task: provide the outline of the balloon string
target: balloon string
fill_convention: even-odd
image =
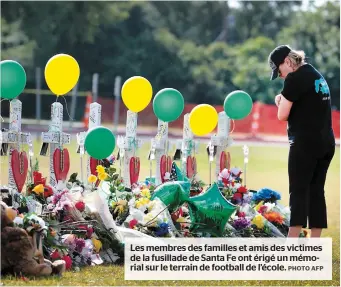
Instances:
[[[233,118],[232,121],[233,127],[230,133],[231,134],[232,134],[235,128],[235,124]]]
[[[68,107],[67,102],[65,98],[66,97],[61,97],[63,98],[65,102],[67,115],[70,117],[68,118],[72,120],[70,121],[74,121],[74,119],[72,119],[68,111]]]

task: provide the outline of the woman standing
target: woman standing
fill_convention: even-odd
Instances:
[[[272,70],[271,81],[279,77],[285,80],[282,92],[274,98],[278,109],[278,119],[282,121],[288,121],[287,129],[290,147],[288,163],[289,186],[291,217],[288,237],[298,237],[302,228],[311,228],[311,237],[320,237],[323,228],[327,228],[327,212],[324,188],[328,169],[335,152],[335,140],[332,128],[331,109],[331,99],[328,85],[322,75],[311,65],[305,62],[305,55],[303,51],[295,51],[285,44],[274,49],[269,56],[269,64]]]

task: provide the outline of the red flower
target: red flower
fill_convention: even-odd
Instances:
[[[229,180],[226,178],[222,178],[222,181],[226,187],[229,183]]]
[[[132,219],[129,223],[129,227],[132,229],[137,225],[138,221],[136,219]]]
[[[234,187],[235,184],[233,180],[231,183],[232,188],[233,187]]]
[[[44,186],[44,197],[47,198],[53,195],[54,195],[53,190],[51,186]]]
[[[243,217],[243,219],[246,215],[245,212],[239,212],[238,210],[237,215],[239,217]]]
[[[238,188],[238,192],[241,193],[246,193],[247,192],[247,188],[244,186],[242,186]]]
[[[80,201],[76,203],[75,206],[80,212],[83,212],[85,209],[85,203],[81,201]]]
[[[92,235],[94,231],[92,227],[88,227],[87,230],[86,236],[89,238],[91,238]]]
[[[242,194],[237,192],[235,194],[234,192],[233,199],[236,200],[241,200],[242,198]]]
[[[263,205],[259,208],[258,212],[262,214],[264,214],[267,210],[267,206]]]
[[[57,250],[53,251],[50,255],[50,256],[52,260],[56,260],[60,258],[60,255],[58,251]]]
[[[62,257],[62,260],[64,260],[66,264],[66,268],[67,270],[71,269],[72,265],[72,261],[70,257],[71,256],[66,255]]]
[[[46,178],[42,178],[42,174],[40,172],[36,171],[34,171],[33,174],[34,185],[36,185],[41,184],[45,186],[46,182]]]

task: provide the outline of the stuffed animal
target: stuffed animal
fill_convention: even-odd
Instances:
[[[10,273],[20,275],[44,276],[53,274],[60,275],[64,272],[66,263],[62,260],[54,261],[53,263],[47,260],[40,264],[34,259],[36,251],[32,243],[32,237],[30,237],[24,229],[17,227],[13,227],[13,221],[17,215],[16,211],[9,207],[2,201],[0,201],[1,211],[1,273]]]

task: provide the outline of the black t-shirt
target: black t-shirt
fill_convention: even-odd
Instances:
[[[310,64],[304,64],[294,72],[288,74],[285,80],[283,89],[281,94],[288,100],[294,103],[293,104],[288,119],[288,136],[302,137],[317,140],[333,140],[332,122],[331,113],[331,98],[329,88],[327,83],[321,74]]]

